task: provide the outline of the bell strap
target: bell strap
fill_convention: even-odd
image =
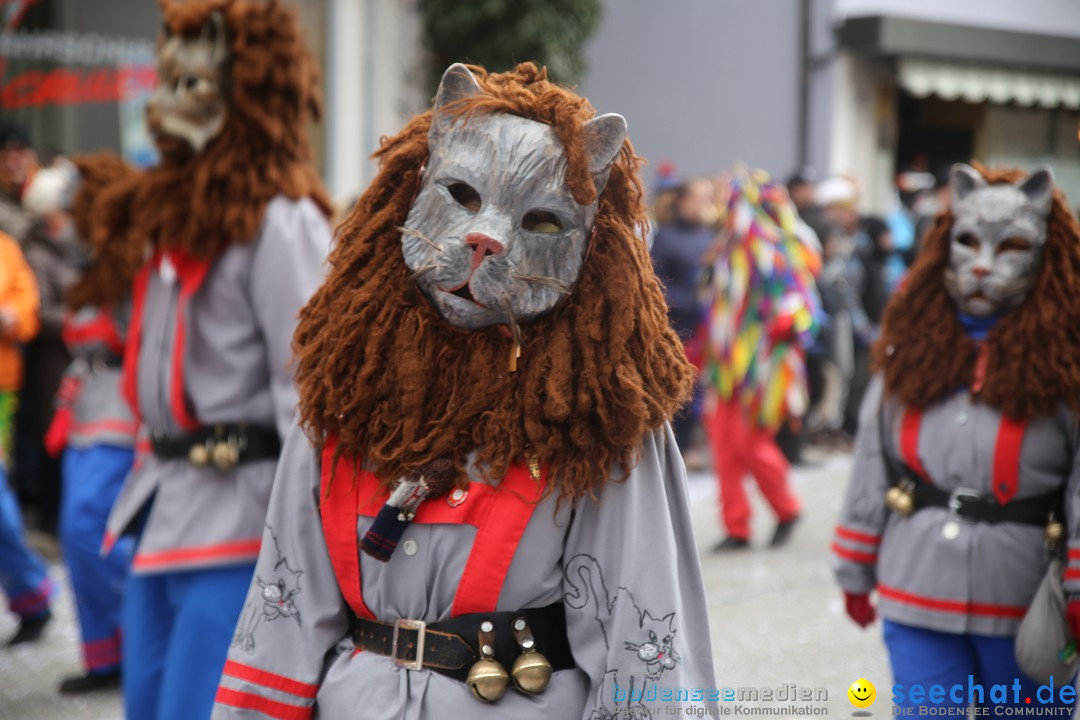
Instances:
[[[236,443],[237,455],[232,465],[278,458],[281,450],[281,442],[276,429],[243,423],[225,423],[211,426],[177,436],[155,436],[151,438],[151,444],[155,455],[162,460],[185,459],[191,460],[191,452],[193,448],[209,448],[219,443]]]
[[[480,656],[476,643],[482,622],[491,622],[494,626],[494,657],[505,667],[511,667],[522,651],[515,638],[513,620],[524,616],[534,637],[536,649],[546,657],[556,671],[576,667],[567,637],[565,611],[563,603],[554,603],[546,607],[530,608],[515,612],[473,613],[430,624],[407,620],[387,622],[355,618],[352,636],[356,649],[392,658],[401,665],[415,669],[417,665],[462,682],[466,681],[470,667]],[[418,663],[418,648],[424,646]]]

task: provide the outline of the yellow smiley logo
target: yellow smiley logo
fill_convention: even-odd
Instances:
[[[864,678],[860,678],[849,687],[848,692],[848,697],[853,706],[860,708],[866,708],[873,704],[876,698],[876,690],[873,684],[868,681]]]

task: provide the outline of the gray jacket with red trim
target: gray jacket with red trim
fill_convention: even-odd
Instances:
[[[129,447],[133,444],[137,426],[130,408],[121,395],[119,362],[122,358],[131,311],[130,302],[114,308],[85,307],[67,316],[64,322],[63,339],[73,358],[61,381],[54,427],[69,447],[86,448],[95,445]]]
[[[1065,490],[1070,570],[1066,574],[1066,588],[1072,595],[1080,592],[1080,468],[1076,465],[1080,438],[1076,418],[1063,408],[1053,415],[1022,423],[1013,421],[962,391],[919,414],[886,397],[881,413],[882,383],[880,376],[872,382],[863,404],[852,475],[832,546],[837,580],[846,593],[862,594],[877,590],[881,615],[892,621],[944,632],[1013,636],[1047,570],[1049,558],[1042,528],[1027,524],[971,522],[956,518],[947,508],[927,507],[905,518],[889,510],[884,499],[888,482],[883,452],[921,473],[944,491],[966,489],[999,502],[1036,497],[1058,489]],[[880,447],[879,418],[885,422],[885,448]]]
[[[135,281],[134,316],[125,369],[125,391],[135,406],[146,435],[176,436],[200,427],[222,423],[260,425],[285,434],[294,416],[297,397],[291,363],[291,341],[299,311],[320,283],[332,233],[325,217],[310,198],[293,201],[279,195],[268,204],[260,234],[249,243],[232,245],[208,265],[174,253],[156,253]],[[132,526],[149,505],[133,563],[133,572],[155,572],[249,562],[257,558],[276,460],[249,462],[228,470],[193,467],[186,459],[164,460],[149,453],[129,477],[110,515],[105,544]]]
[[[691,526],[684,467],[669,427],[644,437],[639,461],[625,482],[607,484],[598,498],[559,502],[553,495],[534,502],[540,487],[524,467],[512,468],[496,489],[473,473],[469,492],[425,500],[387,563],[360,552],[357,546],[385,498],[370,473],[352,474],[352,463],[342,458],[331,478],[333,448],[320,458],[298,428],[293,428],[279,465],[259,561],[228,657],[213,716],[217,720],[264,718],[327,718],[481,720],[488,718],[597,720],[618,717],[659,717],[669,705],[718,710],[705,693],[715,685],[705,593]],[[473,698],[465,684],[432,671],[399,669],[389,657],[355,649],[349,631],[354,613],[385,621],[413,619],[434,623],[456,615],[543,607],[564,603],[569,643],[577,668],[556,671],[547,690],[531,697],[512,689],[490,706]]]

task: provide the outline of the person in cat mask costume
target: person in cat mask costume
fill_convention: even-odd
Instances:
[[[78,613],[85,674],[66,678],[60,685],[61,693],[77,693],[119,687],[122,632],[120,628],[121,593],[130,560],[130,540],[117,543],[105,558],[100,553],[107,517],[132,465],[136,423],[119,390],[126,331],[131,312],[130,291],[132,280],[143,260],[143,241],[130,235],[93,234],[92,206],[102,190],[136,173],[116,155],[103,154],[74,157],[74,167],[39,171],[37,178],[60,172],[61,208],[70,211],[77,237],[89,252],[89,263],[66,294],[67,309],[60,334],[73,360],[64,372],[44,445],[52,457],[62,457],[63,488],[60,511],[60,541]]]
[[[326,281],[305,309],[296,336],[301,423],[287,437],[256,572],[218,692],[215,718],[580,718],[584,720],[660,717],[678,687],[714,688],[706,602],[690,521],[684,468],[668,420],[690,395],[694,374],[670,325],[644,241],[644,198],[622,116],[595,114],[587,101],[548,81],[546,71],[528,63],[498,75],[455,63],[444,74],[432,111],[419,115],[379,150],[380,173],[346,220]],[[690,702],[717,710],[706,696]]]
[[[215,691],[257,557],[281,441],[293,420],[297,398],[290,361],[295,318],[319,283],[329,246],[331,205],[312,160],[304,123],[320,113],[318,70],[304,46],[295,13],[281,3],[243,0],[164,0],[164,26],[157,53],[160,83],[148,105],[147,120],[162,157],[160,165],[103,191],[94,209],[99,232],[133,236],[147,244],[147,260],[135,277],[121,388],[139,422],[146,443],[110,514],[104,543],[107,550],[119,535],[135,532],[137,541],[122,610],[123,686],[126,718],[209,718]]]
[[[955,165],[951,174],[951,206],[938,216],[905,283],[887,307],[874,357],[878,372],[863,403],[853,471],[833,545],[836,576],[844,592],[847,612],[863,628],[877,616],[869,596],[876,590],[896,685],[963,685],[962,697],[948,695],[937,707],[967,708],[969,675],[986,689],[974,701],[991,703],[990,688],[997,683],[1010,687],[1005,703],[1023,707],[1039,685],[1021,672],[1014,655],[1015,634],[1047,570],[1051,549],[1069,548],[1066,592],[1080,594],[1080,523],[1076,522],[1080,472],[1075,461],[1080,438],[1077,428],[1080,392],[1080,230],[1047,168],[1031,173]],[[913,708],[921,699],[901,692],[896,705]],[[1014,696],[1014,679],[1022,686]]]

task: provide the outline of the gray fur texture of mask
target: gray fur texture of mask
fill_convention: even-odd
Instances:
[[[1046,241],[1046,228],[1053,197],[1053,174],[1049,168],[1042,168],[1017,183],[990,185],[978,171],[966,164],[955,164],[950,172],[952,222],[949,265],[946,274],[946,287],[962,313],[978,317],[988,317],[1008,312],[1022,304],[1035,283]]]
[[[498,113],[475,113],[465,117],[439,111],[482,90],[473,75],[460,63],[447,69],[437,94],[429,140],[429,156],[418,194],[405,221],[402,242],[403,256],[420,289],[450,324],[470,330],[531,320],[551,310],[576,282],[584,260],[598,203],[578,205],[566,184],[567,162],[562,144],[550,126],[513,115]],[[585,140],[589,164],[599,195],[627,133],[623,117],[609,113],[586,123]]]

